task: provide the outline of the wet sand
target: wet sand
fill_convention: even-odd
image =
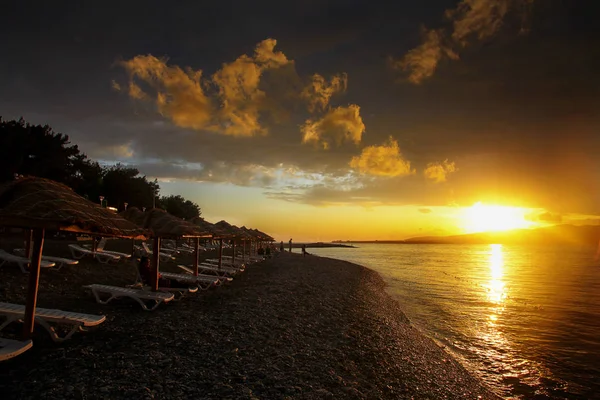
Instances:
[[[285,253],[250,267],[230,283],[165,305],[152,312],[144,312],[137,303],[120,299],[107,305],[96,304],[92,296],[82,289],[82,285],[93,283],[123,285],[131,283],[136,273],[132,262],[113,266],[87,261],[80,265],[41,273],[38,306],[106,315],[107,321],[92,332],[78,333],[70,340],[60,345],[51,343],[44,331],[37,332],[34,347],[22,356],[0,364],[0,391],[2,398],[151,399],[173,398],[240,399],[327,399],[488,399],[497,398],[441,348],[414,328],[402,312],[399,304],[385,293],[383,280],[374,271],[348,262],[313,256]],[[0,301],[23,303],[27,278],[15,265],[0,267]],[[3,337],[20,331],[20,325],[3,330]],[[174,264],[163,264],[162,270],[178,271]]]

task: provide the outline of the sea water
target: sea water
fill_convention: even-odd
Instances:
[[[554,247],[503,245],[356,244],[357,248],[307,248],[311,254],[345,260],[366,266],[380,273],[388,285],[388,292],[397,299],[412,323],[458,358],[468,370],[479,376],[493,391],[505,398],[529,399],[562,398],[585,399],[600,398],[600,263],[593,260],[595,248],[571,246]]]

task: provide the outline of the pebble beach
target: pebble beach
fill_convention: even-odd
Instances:
[[[122,286],[133,283],[136,268],[132,262],[109,265],[88,261],[56,271],[41,271],[38,306],[107,316],[106,321],[93,331],[78,333],[62,344],[52,343],[43,330],[36,331],[33,348],[21,356],[0,364],[0,391],[3,399],[63,398],[74,399],[167,399],[175,398],[238,399],[498,399],[443,349],[413,327],[401,310],[401,305],[385,292],[385,284],[378,274],[364,267],[346,262],[317,256],[284,253],[250,266],[230,283],[191,295],[148,312],[132,301],[116,300],[107,305],[98,304],[82,285],[100,283]],[[0,301],[24,304],[27,276],[16,267],[6,265],[0,269]],[[20,333],[19,324],[3,330],[3,335]],[[175,266],[167,263],[160,270],[179,272]]]

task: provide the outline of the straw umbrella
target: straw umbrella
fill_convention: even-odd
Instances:
[[[145,232],[136,225],[88,200],[78,195],[71,189],[63,184],[46,179],[34,177],[25,177],[20,179],[6,183],[0,187],[0,226],[18,227],[33,231],[33,254],[31,258],[23,333],[24,339],[30,338],[33,332],[38,290],[41,258],[43,251],[44,238],[46,230],[65,231],[95,235],[130,238],[145,238]]]
[[[223,240],[228,239],[233,237],[232,233],[226,228],[209,222],[200,217],[196,217],[190,221],[203,229],[207,230],[212,233],[212,237],[219,240],[219,258],[218,267],[221,268],[222,266]]]
[[[233,252],[232,263],[236,262],[235,261],[235,240],[240,238],[243,242],[244,246],[243,260],[245,263],[245,240],[250,237],[246,232],[234,225],[229,224],[229,223],[223,220],[216,223],[215,225],[223,230],[229,234],[233,241]],[[221,265],[222,261],[222,252],[220,252],[219,265]]]
[[[134,213],[130,214],[131,221],[148,230],[153,238],[153,246],[152,269],[153,273],[151,286],[154,291],[158,291],[159,263],[159,255],[161,238],[169,238],[173,239],[186,238],[191,238],[195,239],[195,250],[194,254],[195,260],[194,265],[197,272],[199,238],[207,237],[211,237],[211,233],[189,222],[174,216],[161,209],[155,208],[145,212],[142,215]]]

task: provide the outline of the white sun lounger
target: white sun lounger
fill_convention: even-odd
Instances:
[[[0,267],[6,263],[17,263],[23,273],[29,273],[28,269],[30,262],[28,258],[17,256],[0,249]],[[42,268],[46,268],[55,267],[56,263],[42,260],[40,265]]]
[[[225,282],[229,282],[233,281],[233,278],[228,276],[208,275],[203,275],[199,274],[198,276],[204,276],[212,278],[217,278],[219,282],[218,281],[217,286],[221,285]],[[184,265],[176,265],[181,269],[187,274],[192,274],[193,276],[193,271],[191,268]]]
[[[93,251],[89,249],[73,244],[69,244],[68,246],[71,252],[72,256],[76,259],[80,259],[87,255],[89,255],[97,259],[100,263],[117,262],[120,260],[120,256],[115,255],[97,251]]]
[[[243,265],[235,265],[230,263],[225,260],[223,260],[222,264],[221,269],[227,269],[232,270],[236,272],[242,272],[246,269]],[[207,265],[211,265],[217,267],[218,267],[218,259],[207,259],[202,262],[202,264]]]
[[[55,270],[60,270],[63,266],[68,265],[76,265],[80,262],[77,260],[70,259],[59,257],[42,255],[42,261],[53,262],[56,264]],[[17,248],[12,251],[17,255],[20,256],[25,256],[25,249],[21,248]]]
[[[101,253],[113,255],[120,257],[120,258],[125,260],[131,258],[131,254],[108,250],[105,250],[104,248],[107,242],[107,238],[102,238],[98,243],[96,249],[96,251]],[[89,249],[90,245],[85,245],[85,247]]]
[[[10,359],[19,355],[23,353],[32,347],[32,341],[30,340],[22,341],[0,338],[0,361],[4,361]]]
[[[237,262],[234,264],[227,260],[223,260],[222,263],[222,268],[227,268],[232,269],[238,272],[244,272],[246,267],[245,264],[242,264]],[[212,265],[218,267],[218,259],[207,259],[202,262],[202,263]]]
[[[52,338],[55,342],[61,342],[68,339],[77,331],[84,331],[86,328],[96,326],[105,321],[106,316],[101,316],[71,312],[54,309],[46,309],[37,307],[35,313],[35,322],[47,330]],[[6,321],[0,326],[0,331],[12,322],[23,320],[25,312],[25,306],[23,305],[8,303],[0,303],[0,316],[6,317]],[[60,336],[50,323],[70,326],[71,330],[64,336]]]
[[[170,254],[162,252],[159,251],[159,257],[161,261],[171,261],[175,258]],[[152,256],[153,254],[153,250],[151,250],[147,243],[143,242],[142,241],[142,246],[143,250],[146,254],[146,256]]]
[[[215,276],[200,275],[196,276],[187,274],[181,274],[165,272],[160,272],[161,276],[168,279],[187,284],[194,285],[198,285],[199,289],[205,290],[211,287],[219,284],[219,279]]]
[[[124,297],[128,297],[138,302],[144,310],[151,311],[157,308],[160,304],[164,302],[166,303],[174,299],[175,295],[171,293],[147,291],[99,284],[94,284],[83,287],[91,290],[98,303],[103,304],[108,304],[111,300]],[[150,308],[145,301],[154,301],[154,304]],[[100,297],[106,295],[110,296],[105,300]]]

